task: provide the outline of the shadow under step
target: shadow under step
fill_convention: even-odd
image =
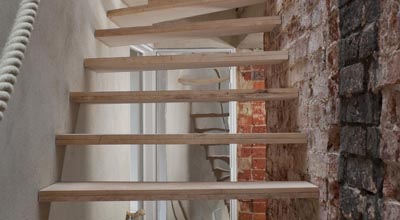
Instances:
[[[307,138],[305,134],[297,133],[261,133],[259,134],[158,134],[152,135],[148,134],[142,135],[119,135],[105,134],[101,135],[87,134],[76,134],[56,135],[56,145],[60,146],[67,145],[119,145],[142,144],[191,144],[195,145],[208,144],[307,144]]]
[[[230,179],[230,170],[222,169],[224,168],[220,168],[216,167],[218,168],[213,168],[213,170],[214,174],[217,179],[218,183],[219,182],[225,181]]]
[[[71,102],[85,104],[118,104],[141,103],[168,103],[191,102],[218,102],[241,101],[271,101],[296,99],[298,96],[298,89],[294,88],[283,88],[279,89],[248,90],[191,90],[163,91],[123,92],[72,92],[70,95]]]
[[[197,133],[209,133],[207,132],[215,133],[220,132],[225,133],[229,133],[230,131],[229,129],[219,128],[206,128],[202,129],[198,128],[196,128],[193,130]]]
[[[221,160],[229,164],[230,162],[230,156],[228,155],[210,155],[206,157],[208,158],[206,159],[213,160]]]
[[[231,115],[228,113],[222,113],[224,114],[216,113],[206,113],[204,114],[191,114],[191,117],[194,118],[217,118],[228,117]]]
[[[126,72],[135,71],[158,70],[192,69],[201,68],[224,67],[250,65],[255,65],[278,64],[288,60],[289,56],[287,51],[266,51],[262,52],[251,52],[229,53],[204,53],[198,54],[176,55],[148,56],[124,57],[94,58],[88,58],[84,60],[84,66],[89,69],[99,72]]]
[[[272,16],[268,17],[258,17],[222,20],[182,23],[171,25],[161,25],[138,27],[133,27],[97,30],[95,32],[95,37],[107,45],[112,47],[121,46],[125,46],[141,44],[167,42],[173,40],[177,41],[195,39],[208,38],[246,34],[267,32],[271,31],[276,27],[281,24],[281,17],[277,16]]]
[[[116,24],[122,27],[127,27],[137,25],[150,25],[158,23],[186,18],[201,15],[223,11],[243,7],[265,2],[267,0],[191,0],[183,2],[177,2],[159,3],[155,5],[151,5],[137,6],[111,10],[107,12],[107,16]]]
[[[94,201],[141,201],[164,200],[212,200],[235,199],[253,199],[276,198],[319,198],[319,192],[318,187],[308,182],[247,182],[243,183],[235,182],[208,182],[188,183],[168,182],[160,183],[148,182],[144,183],[132,182],[67,182],[63,183],[57,183],[39,191],[39,202],[58,202],[67,201],[71,202]]]

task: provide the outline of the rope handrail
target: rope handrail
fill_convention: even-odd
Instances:
[[[39,6],[40,0],[22,0],[19,7],[15,21],[7,41],[1,55],[0,62],[0,122],[4,117],[4,112],[7,108],[7,104],[14,89],[14,86],[17,80],[17,75],[19,74],[22,63],[27,46],[33,29],[33,25]]]

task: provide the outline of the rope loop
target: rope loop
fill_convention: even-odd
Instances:
[[[29,40],[31,33],[33,29],[33,25],[36,17],[39,6],[40,0],[22,0],[13,26],[11,32],[2,52],[0,59],[0,122],[4,117],[4,112],[7,108],[7,104],[14,89],[14,86],[17,80],[17,76],[20,72],[20,69]]]

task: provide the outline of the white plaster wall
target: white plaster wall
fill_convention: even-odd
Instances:
[[[100,74],[85,72],[83,65],[83,57],[118,56],[129,56],[128,48],[109,49],[93,37],[94,29],[112,27],[105,15],[107,9],[121,7],[120,0],[42,0],[36,24],[19,79],[4,119],[0,124],[0,219],[16,219],[45,220],[49,219],[65,220],[70,219],[95,220],[123,219],[130,205],[126,202],[116,203],[61,203],[50,205],[37,203],[37,191],[59,180],[68,181],[88,181],[129,180],[130,151],[128,146],[77,147],[57,148],[54,143],[54,134],[59,133],[82,132],[95,133],[128,133],[130,128],[129,121],[129,107],[123,105],[105,106],[70,106],[69,101],[69,91],[129,90],[129,74]],[[19,1],[9,0],[1,0],[0,5],[0,44],[3,45],[9,29]]]

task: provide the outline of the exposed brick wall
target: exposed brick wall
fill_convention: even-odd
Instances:
[[[253,145],[238,145],[238,181],[265,181],[266,177],[266,145]],[[238,102],[238,133],[266,133],[266,119],[265,102],[256,101],[258,102]],[[245,66],[238,68],[238,89],[265,89],[264,78],[265,66]],[[247,201],[240,201],[239,218],[241,220],[266,220],[266,207],[267,205],[265,200],[249,200]]]
[[[267,104],[267,131],[272,132],[300,132],[308,134],[308,145],[269,145],[267,149],[267,180],[277,181],[304,180],[309,181],[319,186],[320,190],[320,200],[274,200],[268,201],[267,219],[338,219],[339,214],[339,187],[337,176],[337,172],[339,153],[339,134],[340,128],[338,118],[339,103],[338,90],[339,64],[338,66],[339,14],[337,1],[295,0],[267,0],[267,15],[282,15],[282,25],[273,32],[265,34],[265,50],[280,50],[284,49],[289,51],[289,62],[278,65],[266,67],[266,88],[299,87],[299,101],[272,102]]]
[[[381,12],[380,14],[378,35],[379,49],[379,71],[377,71],[375,79],[372,79],[371,87],[382,92],[382,107],[380,127],[381,136],[379,154],[385,165],[385,170],[383,188],[384,205],[382,215],[384,220],[392,220],[399,219],[400,213],[400,121],[400,31],[400,2],[397,0],[380,0],[380,6]]]
[[[379,70],[377,55],[378,49],[378,22],[380,11],[379,0],[339,0],[341,38],[340,45],[340,79],[339,83],[341,102],[340,119],[341,123],[340,136],[340,161],[339,165],[340,199],[341,219],[382,219],[382,194],[384,167],[379,155],[380,135],[379,129],[382,103],[381,95],[379,91],[374,92],[371,86],[376,78],[376,74]]]
[[[336,1],[284,0],[268,0],[267,15],[282,15],[283,25],[265,36],[265,50],[287,49],[290,55],[289,62],[281,65],[266,67],[266,88],[287,87],[295,86],[301,90],[298,102],[272,102],[267,105],[267,132],[277,132],[300,131],[308,134],[308,146],[268,146],[266,153],[266,180],[309,180],[320,187],[320,196],[319,205],[309,201],[285,200],[268,200],[267,211],[267,219],[381,219],[390,220],[399,219],[400,211],[400,47],[400,2],[396,0],[340,0]]]

